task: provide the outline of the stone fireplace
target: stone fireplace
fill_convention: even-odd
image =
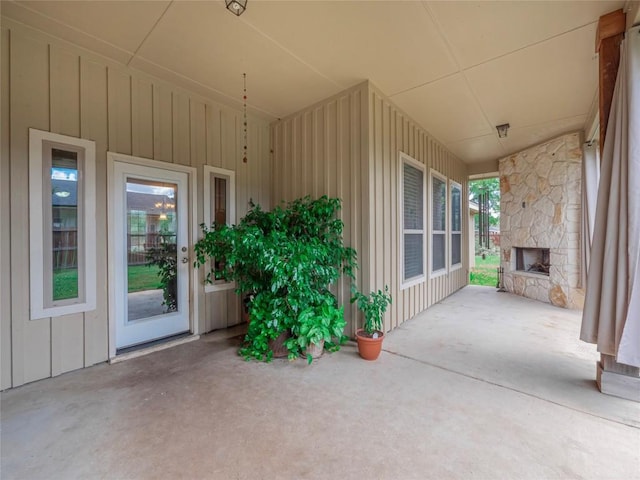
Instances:
[[[566,308],[582,308],[585,293],[579,288],[580,274],[580,257],[581,165],[582,159],[581,136],[578,132],[565,135],[500,160],[499,167],[501,190],[501,265],[504,269],[504,284],[506,291]]]

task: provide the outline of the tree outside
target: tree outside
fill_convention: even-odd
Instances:
[[[479,214],[475,215],[474,220],[475,262],[475,266],[471,268],[470,275],[470,284],[497,287],[497,269],[500,264],[500,260],[499,243],[494,243],[495,234],[499,236],[500,214],[500,184],[498,178],[490,178],[488,179],[474,180],[469,182],[469,200],[477,204],[481,193],[488,193],[488,220],[490,232],[490,239],[489,246],[480,246],[478,241],[479,219]]]
[[[477,204],[481,192],[488,192],[489,196],[489,223],[490,225],[499,227],[500,217],[500,184],[498,178],[491,178],[489,179],[473,180],[469,182],[469,200]],[[476,230],[478,226],[478,215],[476,215],[475,220]]]

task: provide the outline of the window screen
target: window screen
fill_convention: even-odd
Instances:
[[[461,248],[462,214],[462,202],[461,185],[452,182],[451,185],[451,266],[458,265],[461,263]]]
[[[434,175],[432,177],[432,271],[435,272],[446,268],[446,207],[447,191],[446,180]]]
[[[410,162],[405,158],[402,167],[402,203],[403,235],[403,282],[418,280],[424,276],[424,178],[424,171],[417,163]]]

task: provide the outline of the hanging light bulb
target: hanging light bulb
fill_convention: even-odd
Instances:
[[[163,195],[163,199],[162,203],[156,203],[156,207],[162,206],[162,210],[159,216],[160,221],[161,220],[165,220],[167,219],[166,208],[166,200]]]
[[[496,126],[499,138],[506,138],[507,136],[508,130],[510,127],[510,123],[500,125]]]
[[[231,12],[237,16],[240,16],[245,11],[248,0],[225,0],[226,8]]]

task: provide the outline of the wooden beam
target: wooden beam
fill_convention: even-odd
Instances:
[[[599,20],[596,35],[596,52],[599,52],[601,43],[604,40],[624,32],[626,27],[626,15],[622,9],[618,9],[618,10],[611,12],[600,17]]]
[[[600,17],[596,34],[596,51],[599,55],[599,93],[600,153],[602,153],[613,94],[619,65],[620,55],[620,47],[626,26],[626,14],[620,9]]]

